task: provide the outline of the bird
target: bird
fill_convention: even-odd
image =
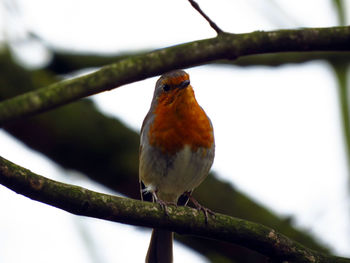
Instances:
[[[211,121],[203,109],[198,103],[195,97],[194,91],[190,83],[189,74],[182,70],[175,70],[164,74],[157,80],[150,108],[142,124],[140,136],[139,167],[139,181],[144,187],[141,191],[141,195],[149,193],[154,201],[165,207],[169,204],[177,204],[179,197],[186,193],[197,207],[198,202],[191,198],[192,191],[201,184],[208,174],[214,160],[215,150],[214,132]],[[152,235],[145,262],[150,263],[164,263],[173,262],[173,233],[167,230],[153,229]]]

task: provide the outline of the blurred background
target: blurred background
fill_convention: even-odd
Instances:
[[[197,199],[212,210],[264,224],[277,230],[311,248],[333,254],[350,257],[349,179],[350,141],[348,63],[350,56],[349,52],[315,52],[262,55],[243,58],[231,63],[213,64],[187,69],[198,100],[213,122],[216,141],[216,156],[211,176],[194,192]],[[73,0],[47,1],[2,0],[0,7],[0,100],[55,82],[89,72],[133,54],[215,36],[215,32],[187,1],[154,0],[150,1]],[[49,112],[11,124],[0,130],[0,155],[5,158],[34,172],[55,180],[83,186],[96,191],[138,198],[138,133],[151,101],[156,78],[152,78],[90,97]],[[144,262],[151,230],[77,216],[29,199],[0,186],[0,262]],[[307,27],[328,27],[348,24],[350,1],[322,0],[295,1],[281,0],[220,0],[216,1],[198,0],[199,5],[223,30],[234,33]],[[238,246],[186,236],[176,236],[174,262],[267,262],[263,256]]]

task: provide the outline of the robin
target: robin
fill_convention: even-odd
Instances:
[[[165,204],[176,204],[180,196],[186,192],[191,199],[190,193],[206,178],[213,163],[215,148],[213,128],[210,120],[196,100],[193,89],[190,83],[189,75],[185,71],[180,70],[167,73],[161,76],[156,83],[154,94],[150,109],[143,122],[141,130],[139,165],[139,180],[145,187],[142,193],[151,193],[154,200],[166,208]],[[153,229],[150,243],[145,262],[152,263],[166,263],[173,261],[172,248],[173,232],[159,229]]]

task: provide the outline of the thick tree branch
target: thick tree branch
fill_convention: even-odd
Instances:
[[[334,27],[332,28],[316,28],[293,30],[283,30],[267,32],[255,32],[247,34],[221,34],[215,38],[198,41],[167,48],[138,56],[133,56],[102,68],[96,72],[88,75],[54,84],[16,97],[0,103],[0,126],[10,121],[45,111],[84,97],[115,88],[122,85],[157,75],[173,69],[184,68],[223,59],[233,60],[243,56],[258,54],[295,51],[301,52],[308,51],[350,51],[350,27]]]
[[[227,65],[246,67],[251,66],[267,66],[274,67],[289,64],[298,64],[317,60],[334,61],[341,62],[350,61],[350,52],[344,51],[335,52],[327,51],[319,52],[315,51],[313,52],[294,52],[274,53],[257,55],[243,56],[236,60],[218,60],[211,64],[216,66]],[[66,74],[77,70],[94,67],[100,67],[126,58],[130,56],[145,54],[145,51],[132,52],[128,53],[103,55],[103,54],[80,53],[68,51],[63,51],[51,50],[53,57],[50,64],[45,68],[57,74]]]
[[[306,248],[271,229],[262,225],[220,214],[210,217],[206,225],[203,213],[187,207],[168,207],[168,216],[155,204],[94,192],[80,187],[62,183],[45,178],[0,157],[0,183],[13,190],[32,199],[54,206],[77,215],[87,216],[117,222],[140,226],[163,228],[184,234],[195,235],[239,244],[269,257],[280,261],[303,262],[350,262],[350,259],[325,255]]]

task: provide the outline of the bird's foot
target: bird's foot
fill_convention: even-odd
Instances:
[[[215,213],[211,210],[210,209],[203,206],[191,195],[189,195],[189,198],[191,201],[195,206],[197,210],[202,211],[203,211],[205,218],[205,222],[207,225],[208,221],[208,214],[213,215],[211,216],[215,216]]]
[[[164,211],[167,216],[169,216],[167,209],[168,206],[173,205],[177,207],[177,204],[173,202],[168,202],[158,199],[156,199],[156,201],[161,207]]]

